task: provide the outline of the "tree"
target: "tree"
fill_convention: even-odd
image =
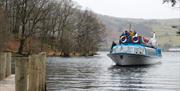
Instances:
[[[101,42],[101,36],[100,38],[103,29],[102,24],[103,23],[99,22],[94,13],[90,11],[86,10],[85,11],[81,10],[79,6],[71,0],[57,0],[59,1],[53,0],[1,0],[0,3],[1,6],[3,11],[7,11],[4,13],[7,19],[8,30],[14,35],[13,37],[19,41],[19,45],[18,52],[20,54],[29,54],[41,51],[50,46],[51,49],[57,52],[61,52],[63,56],[68,56],[73,52],[81,52],[86,53],[95,52],[97,51],[99,46],[99,42]]]
[[[48,6],[49,2],[48,0],[10,0],[5,2],[9,2],[10,7],[11,7],[8,12],[9,14],[9,19],[11,19],[12,23],[12,32],[13,32],[18,36],[19,42],[19,47],[18,52],[19,54],[23,54],[24,50],[26,46],[27,40],[31,37],[42,31],[44,31],[40,29],[42,25],[41,22],[46,16],[49,10]],[[6,5],[4,6],[9,6],[7,5]]]
[[[86,10],[83,12],[80,11],[80,12],[78,16],[79,21],[78,22],[76,26],[77,26],[77,34],[76,38],[77,48],[76,50],[84,55],[92,54],[96,52],[98,49],[100,45],[99,45],[102,39],[101,40],[101,35],[104,31],[104,27],[103,26],[98,20],[96,16],[93,12]]]
[[[172,3],[172,7],[173,7],[178,3],[176,2],[180,2],[177,0],[163,0],[163,3],[170,3],[168,2]]]
[[[7,43],[10,37],[10,33],[8,27],[9,26],[8,23],[7,16],[6,18],[4,10],[0,7],[0,51],[4,51],[6,43]]]
[[[172,7],[173,7],[177,4],[179,4],[180,6],[180,0],[163,0],[163,3],[170,3],[168,2],[172,3]],[[172,26],[172,28],[175,28],[179,30],[177,33],[179,36],[180,34],[180,25],[178,26]]]
[[[70,32],[71,33],[72,32],[70,28],[72,28],[72,25],[73,21],[72,23],[73,14],[75,10],[74,8],[76,8],[76,7],[74,3],[74,2],[71,1],[73,0],[61,0],[57,5],[56,9],[57,21],[56,21],[57,23],[56,28],[57,26],[56,31],[57,35],[56,39],[57,38],[59,52],[60,51],[66,54],[70,53],[69,52],[69,50],[71,46],[68,46],[69,43],[72,43],[68,41],[71,36]],[[67,37],[68,36],[70,37]]]

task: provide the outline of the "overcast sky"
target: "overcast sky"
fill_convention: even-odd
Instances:
[[[128,18],[137,18],[152,19],[156,19],[173,18],[180,18],[180,8],[172,8],[170,4],[162,4],[162,1],[164,0],[73,0],[75,1],[80,5],[84,7],[82,8],[87,8],[95,12],[100,14],[113,16],[117,17]]]

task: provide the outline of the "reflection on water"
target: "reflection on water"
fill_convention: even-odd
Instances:
[[[136,66],[130,67],[132,66],[125,67],[115,66],[115,64],[107,57],[105,52],[101,52],[100,55],[92,57],[83,57],[77,58],[79,57],[69,58],[59,58],[57,57],[49,58],[48,64],[47,79],[47,85],[48,91],[122,91],[174,91],[180,91],[180,53],[163,53],[162,63],[160,64],[145,66]]]

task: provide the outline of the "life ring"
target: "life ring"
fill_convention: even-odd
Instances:
[[[149,41],[150,40],[144,37],[141,38],[143,44],[148,44]]]
[[[133,44],[134,43],[138,43],[140,41],[139,36],[133,36],[132,39]]]
[[[126,43],[127,41],[127,37],[125,36],[121,36],[120,38],[122,43]]]

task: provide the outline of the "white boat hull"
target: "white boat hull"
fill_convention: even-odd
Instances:
[[[108,54],[108,55],[116,64],[117,65],[147,65],[159,63],[161,62],[160,59],[162,57],[153,57],[141,55],[131,54]]]

